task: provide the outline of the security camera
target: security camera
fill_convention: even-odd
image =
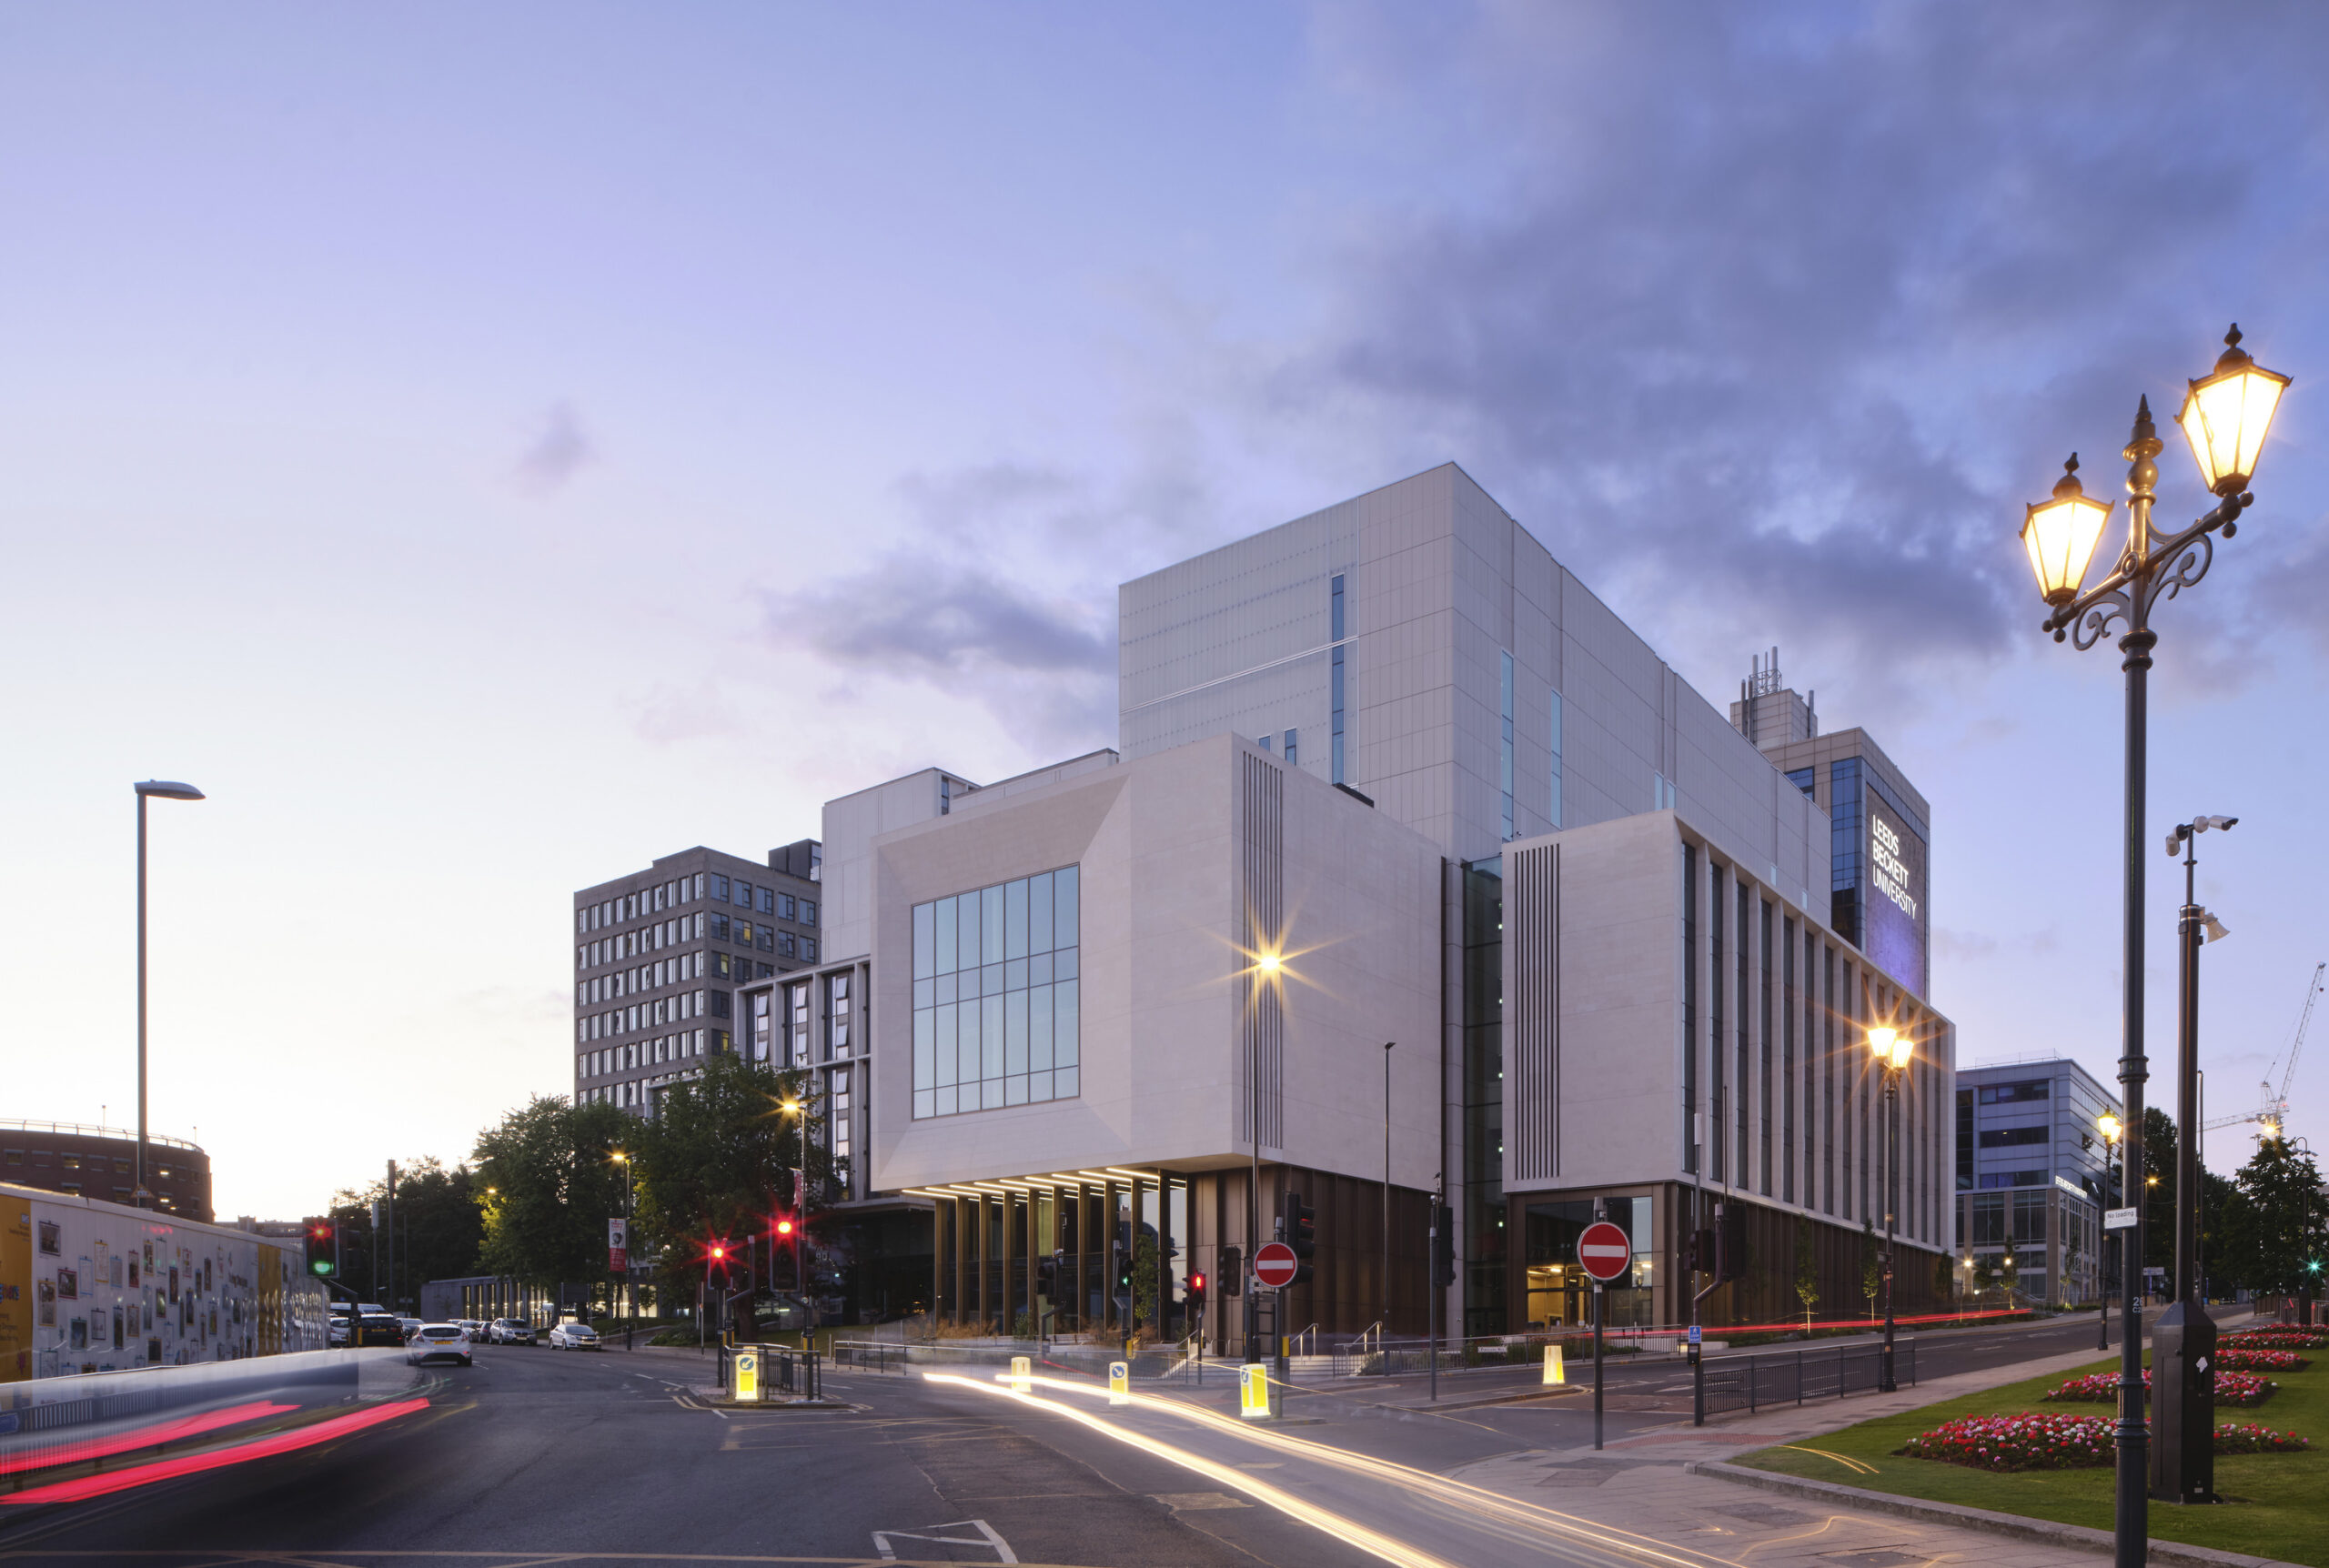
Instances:
[[[2187,829],[2179,826],[2166,836],[2164,847],[2168,856],[2172,859],[2180,854]]]
[[[2203,830],[2209,829],[2228,829],[2238,822],[2237,817],[2202,817],[2196,819],[2195,826],[2196,829]]]

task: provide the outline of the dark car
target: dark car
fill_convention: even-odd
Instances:
[[[386,1313],[367,1313],[358,1320],[356,1331],[358,1347],[386,1346],[401,1348],[406,1342],[406,1333],[398,1317]]]

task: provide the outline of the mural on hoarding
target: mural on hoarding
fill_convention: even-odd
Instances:
[[[327,1347],[328,1314],[323,1285],[305,1276],[295,1255],[248,1233],[180,1221],[118,1205],[6,1188],[0,1195],[0,1382],[159,1364],[182,1365]]]

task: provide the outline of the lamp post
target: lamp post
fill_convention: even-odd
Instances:
[[[2124,1135],[2124,1124],[2117,1115],[2106,1111],[2097,1117],[2097,1128],[2105,1144],[2106,1157],[2103,1182],[2107,1208],[2110,1184],[2110,1167]],[[2098,1290],[2098,1350],[2108,1350],[2109,1288],[2107,1265],[2103,1270],[2105,1277]],[[2125,1181],[2122,1175],[2121,1193],[2124,1196]],[[2126,1264],[2122,1256],[2121,1265],[2122,1272]],[[2106,1231],[2106,1246],[2110,1236]],[[2123,1238],[2119,1243],[2123,1248]]]
[[[136,799],[136,900],[137,921],[136,984],[137,1037],[137,1141],[133,1202],[139,1208],[152,1208],[155,1197],[148,1185],[147,1050],[147,988],[146,803],[148,797],[190,801],[205,799],[205,794],[194,786],[180,782],[148,780],[134,784]]]
[[[1897,1129],[1899,1084],[1913,1057],[1913,1041],[1906,1032],[1890,1025],[1878,1025],[1868,1030],[1868,1041],[1882,1074],[1886,1141],[1885,1185],[1886,1234],[1880,1280],[1883,1295],[1883,1340],[1880,1366],[1879,1392],[1895,1392],[1895,1317],[1892,1288],[1897,1204]]]
[[[631,1230],[634,1215],[634,1185],[631,1161],[626,1151],[613,1151],[610,1158],[622,1167],[626,1183],[625,1229],[624,1233],[625,1249],[623,1280],[625,1334],[625,1351],[632,1350],[633,1322],[635,1318],[635,1293],[631,1282]]]
[[[2176,826],[2165,839],[2168,855],[2183,854],[2187,892],[2178,918],[2179,958],[2178,1144],[2173,1300],[2194,1302],[2194,1311],[2205,1302],[2197,1254],[2202,1181],[2198,1171],[2202,1121],[2197,1059],[2199,950],[2202,941],[2220,940],[2230,933],[2216,917],[2195,904],[2196,841],[2199,834],[2212,829],[2230,829],[2237,818],[2201,816]]]
[[[1258,1032],[1254,1033],[1249,1100],[1250,1161],[1245,1264],[1249,1276],[1244,1290],[1244,1315],[1246,1344],[1245,1361],[1251,1365],[1262,1361],[1259,1320],[1259,1292],[1250,1277],[1251,1261],[1259,1246],[1260,1111],[1262,1076]],[[1282,959],[1275,950],[1265,950],[1255,957],[1250,970],[1258,980],[1250,1006],[1259,1009],[1259,989],[1275,983],[1282,970]],[[1282,1332],[1282,1325],[1273,1324],[1273,1333]]]
[[[2143,870],[2140,854],[2145,822],[2147,752],[2147,676],[2156,638],[2148,619],[2155,601],[2197,585],[2212,563],[2215,530],[2233,538],[2239,515],[2253,499],[2246,488],[2288,377],[2262,369],[2240,347],[2236,326],[2210,375],[2192,382],[2177,417],[2215,507],[2176,534],[2162,536],[2151,526],[2159,454],[2163,448],[2143,397],[2123,455],[2130,462],[2128,540],[2112,569],[2091,590],[2082,585],[2112,505],[2084,497],[2072,459],[2051,500],[2028,507],[2021,536],[2050,613],[2040,629],[2084,650],[2094,646],[2117,620],[2126,624],[2118,644],[2126,678],[2122,900],[2122,1050],[2121,1067],[2129,1170],[2142,1169],[2143,1086],[2147,1074],[2143,1027]],[[2147,1553],[2146,1456],[2140,1299],[2132,1265],[2122,1299],[2124,1324],[2116,1434],[2114,1561],[2117,1568],[2142,1568]],[[2142,1259],[2140,1215],[2123,1244],[2132,1266]]]

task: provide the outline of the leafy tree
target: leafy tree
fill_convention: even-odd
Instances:
[[[393,1213],[395,1295],[417,1306],[421,1284],[432,1280],[477,1274],[483,1233],[475,1175],[466,1164],[448,1171],[434,1156],[399,1163]],[[365,1188],[347,1188],[335,1194],[331,1211],[342,1239],[343,1282],[363,1298],[390,1305],[388,1279],[373,1277],[375,1257],[369,1205],[388,1199],[386,1172]]]
[[[804,1070],[780,1070],[731,1054],[707,1058],[701,1076],[667,1090],[654,1121],[633,1124],[638,1221],[634,1245],[657,1261],[659,1279],[672,1299],[692,1299],[705,1274],[707,1246],[720,1238],[757,1261],[760,1281],[770,1279],[773,1213],[794,1210],[813,1226],[817,1203],[839,1173],[826,1149],[822,1108],[804,1100],[808,1075]],[[787,1256],[775,1268],[776,1283],[788,1290],[794,1283]],[[807,1192],[794,1191],[793,1169],[805,1169]]]
[[[1157,1302],[1159,1282],[1159,1261],[1156,1238],[1144,1228],[1134,1241],[1132,1267],[1134,1318],[1139,1322],[1153,1323],[1158,1321]]]
[[[2172,1269],[2174,1256],[2174,1219],[2178,1174],[2178,1137],[2175,1124],[2159,1106],[2146,1106],[2143,1122],[2143,1187],[2139,1198],[2143,1232],[2143,1262],[2147,1266]]]
[[[1996,1254],[1979,1252],[1975,1254],[1975,1265],[1971,1274],[1977,1302],[2000,1282],[2000,1271]]]
[[[1805,1311],[1807,1333],[1810,1328],[1812,1311],[1820,1298],[1820,1281],[1815,1241],[1810,1222],[1800,1221],[1796,1226],[1794,1258],[1794,1290]]]
[[[1883,1264],[1878,1243],[1873,1232],[1871,1219],[1863,1217],[1862,1268],[1862,1291],[1869,1302],[1871,1321],[1875,1314],[1875,1301],[1881,1289]]]
[[[622,1165],[610,1156],[636,1139],[643,1124],[610,1103],[571,1105],[561,1097],[539,1097],[478,1136],[473,1181],[482,1205],[484,1239],[479,1259],[482,1270],[550,1290],[566,1282],[599,1282],[606,1277],[607,1221],[624,1212],[625,1180]]]
[[[2298,1149],[2284,1138],[2261,1139],[2254,1154],[2232,1181],[2244,1211],[2228,1222],[2227,1256],[2218,1259],[2219,1279],[2229,1273],[2232,1282],[2260,1292],[2299,1292],[2314,1281],[2307,1265],[2321,1256],[2329,1213],[2320,1191],[2320,1176],[2310,1150]]]

